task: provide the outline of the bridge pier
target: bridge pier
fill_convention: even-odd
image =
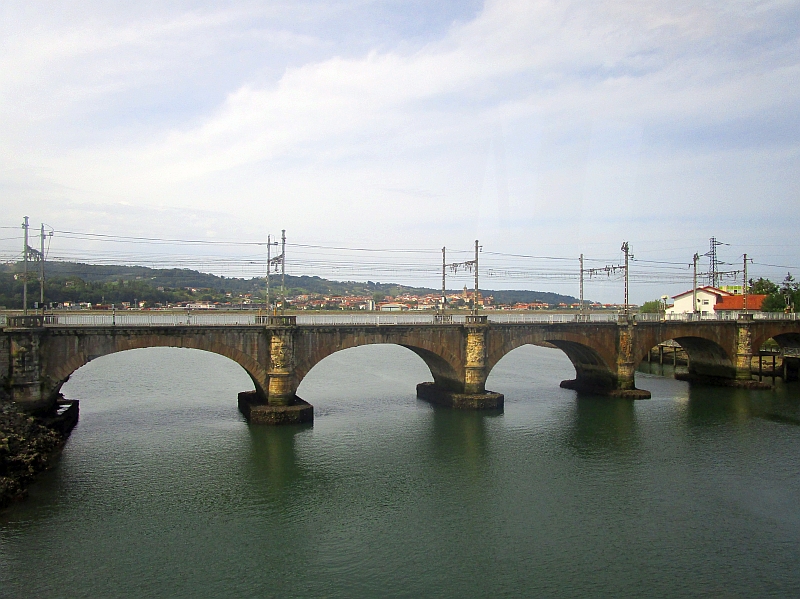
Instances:
[[[8,373],[0,395],[14,403],[25,411],[33,413],[46,413],[56,406],[57,391],[48,379],[42,376],[40,342],[43,329],[33,328],[15,328],[5,330],[11,333],[3,336],[0,348],[0,367],[2,371]]]
[[[800,380],[800,358],[794,357],[786,357],[784,354],[783,361],[783,378],[784,382],[791,382]]]
[[[728,334],[723,336],[718,332],[712,331],[718,340],[714,341],[706,338],[684,334],[675,338],[688,354],[688,373],[676,373],[674,378],[704,385],[758,389],[770,389],[772,385],[752,379],[751,364],[753,353],[753,343],[755,322],[752,314],[740,314],[738,320],[729,324]]]
[[[750,326],[752,319],[752,314],[742,314],[737,324],[737,342],[735,362],[735,377],[737,381],[752,381],[751,365],[753,353],[752,352],[752,332]]]
[[[614,396],[635,399],[649,399],[651,395],[650,391],[636,389],[635,384],[636,359],[634,353],[635,326],[633,320],[628,320],[625,324],[619,327],[618,347],[616,369],[615,385],[610,394]]]
[[[613,332],[613,338],[607,341],[613,350],[605,360],[598,354],[586,347],[575,343],[554,341],[553,344],[563,350],[570,358],[576,370],[576,379],[566,380],[560,383],[561,387],[575,390],[582,393],[634,399],[651,399],[650,391],[635,388],[635,371],[637,363],[635,357],[636,326],[633,321],[626,319],[623,323],[618,324]]]
[[[268,385],[266,403],[258,396],[257,392],[239,393],[239,407],[249,422],[260,424],[296,424],[313,422],[313,406],[296,396],[297,383],[295,373],[296,364],[294,346],[294,337],[296,326],[296,316],[275,316],[268,319],[271,326],[269,352]]]
[[[466,357],[464,364],[463,384],[462,389],[457,391],[445,388],[434,383],[421,383],[417,385],[417,394],[419,398],[437,404],[459,409],[495,410],[503,408],[504,395],[486,390],[485,383],[488,376],[486,360],[487,353],[486,334],[488,325],[486,316],[471,315],[467,317],[464,353]]]

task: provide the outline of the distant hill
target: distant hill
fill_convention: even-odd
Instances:
[[[81,288],[84,294],[93,289],[92,295],[100,294],[107,301],[122,301],[115,296],[131,295],[136,290],[136,297],[143,299],[147,294],[142,291],[198,289],[205,290],[212,296],[228,293],[236,294],[258,292],[263,293],[265,282],[263,277],[249,279],[220,276],[187,269],[155,269],[143,266],[105,265],[53,261],[46,264],[46,293],[50,301],[63,301],[59,296],[67,280],[82,281]],[[432,288],[407,286],[391,283],[384,283],[328,280],[317,276],[298,276],[286,275],[287,295],[310,294],[337,295],[371,295],[377,293],[394,296],[404,293],[423,295],[439,291]],[[493,295],[496,303],[541,302],[552,304],[577,302],[575,297],[549,292],[518,290],[482,290],[483,295]],[[17,297],[22,283],[13,279],[13,274],[22,271],[21,263],[0,265],[0,274],[3,280],[0,286],[0,305],[12,307],[21,302]],[[273,290],[280,284],[277,277],[272,280]],[[38,289],[38,283],[31,282],[28,289]],[[77,297],[75,293],[70,293],[68,300]],[[29,296],[35,299],[38,292]],[[96,301],[88,298],[83,301]]]

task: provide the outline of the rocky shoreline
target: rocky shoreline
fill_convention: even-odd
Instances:
[[[38,474],[52,467],[77,420],[78,412],[78,401],[60,401],[54,413],[43,416],[36,416],[25,413],[9,402],[0,404],[0,510],[26,496],[28,487]]]

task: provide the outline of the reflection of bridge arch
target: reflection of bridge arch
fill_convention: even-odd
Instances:
[[[43,356],[42,373],[49,383],[51,393],[55,395],[74,372],[89,362],[99,357],[129,350],[156,347],[167,347],[195,349],[217,354],[230,359],[238,364],[247,372],[254,384],[257,393],[264,398],[268,383],[267,372],[254,357],[258,355],[257,350],[251,354],[246,352],[253,349],[248,343],[226,343],[225,335],[202,334],[192,331],[167,329],[162,331],[126,331],[119,334],[105,334],[59,335],[51,335],[43,340]]]
[[[411,351],[420,357],[428,367],[437,385],[449,389],[458,389],[463,383],[463,375],[460,371],[461,359],[460,353],[461,345],[452,343],[453,331],[439,331],[435,334],[416,334],[412,331],[392,327],[383,330],[354,332],[348,329],[334,328],[327,331],[323,341],[317,333],[310,335],[302,335],[297,339],[295,347],[296,364],[294,370],[294,387],[298,386],[311,369],[325,358],[342,350],[369,345],[388,344],[398,345]],[[440,339],[439,335],[446,335],[448,339]]]

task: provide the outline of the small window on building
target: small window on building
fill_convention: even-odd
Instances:
[[[702,302],[703,305],[707,305],[709,304],[709,300],[708,299],[704,299]]]

